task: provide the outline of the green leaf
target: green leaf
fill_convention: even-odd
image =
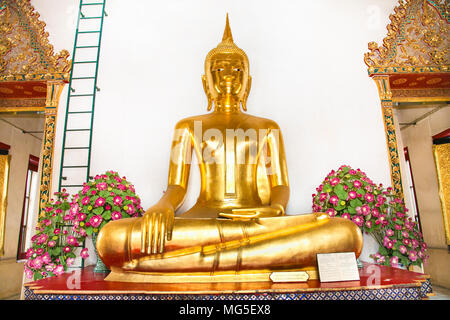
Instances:
[[[52,250],[52,254],[55,256],[59,256],[61,252],[61,248],[60,247],[56,247]]]
[[[409,264],[409,259],[403,256],[400,256],[402,257],[398,257],[400,258],[400,262],[405,266],[407,267]]]
[[[350,201],[350,205],[354,208],[362,206],[362,202],[358,199],[354,199]]]
[[[331,192],[333,189],[329,183],[326,183],[323,188],[323,191],[327,193]]]
[[[387,249],[383,246],[380,246],[379,249],[379,253],[384,256],[388,254],[388,253]]]
[[[43,277],[39,271],[35,272],[34,271],[33,279],[36,280],[42,279]]]
[[[104,211],[102,215],[103,219],[108,220],[112,219],[111,218],[111,211],[109,210],[105,211]]]
[[[76,258],[76,256],[73,252],[69,252],[68,254],[67,252],[67,257],[72,258]]]
[[[339,184],[335,186],[334,189],[335,192],[344,192],[344,188],[342,184]]]
[[[65,211],[69,209],[70,209],[70,204],[67,202],[63,202],[62,205],[62,210]]]
[[[340,199],[346,201],[348,197],[348,193],[344,191],[344,192],[337,194],[339,198]]]
[[[99,192],[99,195],[103,198],[105,198],[109,196],[110,194],[110,192],[105,190],[103,190]]]
[[[344,189],[343,185],[341,184],[337,184],[339,185],[335,186],[334,190],[333,190],[339,198],[339,199],[344,200],[346,200],[348,196],[348,194]]]
[[[90,227],[85,228],[85,231],[88,236],[92,235],[93,231],[93,227],[92,226],[88,226]]]
[[[397,256],[399,258],[405,257],[401,254],[402,253],[397,250],[394,250],[393,252],[393,256]],[[394,246],[395,248],[395,245]]]
[[[92,212],[96,215],[99,215],[103,213],[104,209],[103,207],[98,207],[94,209],[93,210]]]
[[[355,208],[350,206],[350,207],[347,208],[349,213],[354,214],[356,214],[357,213]]]

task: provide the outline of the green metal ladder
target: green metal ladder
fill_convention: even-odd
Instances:
[[[75,37],[71,71],[69,83],[69,92],[67,98],[67,107],[65,117],[64,132],[62,146],[61,163],[59,181],[59,191],[63,188],[77,188],[82,187],[82,183],[89,180],[89,173],[91,153],[92,133],[96,93],[100,90],[97,86],[97,80],[103,20],[106,15],[105,10],[105,4],[106,0],[93,2],[88,2],[85,0],[80,0],[79,12]],[[67,180],[67,169],[83,169],[85,179],[79,183],[68,182],[67,184],[62,182]],[[97,20],[97,29],[92,30],[93,24],[83,26],[85,22]],[[68,151],[80,151],[85,150],[84,155],[76,157]],[[76,123],[87,122],[87,126],[82,128],[71,125],[71,122]],[[95,15],[89,15],[85,12],[87,11],[96,11]],[[84,119],[76,119],[75,116],[85,115]],[[82,38],[89,35],[94,35],[97,37]],[[86,59],[84,57],[94,55],[94,58]],[[80,141],[85,142],[84,145],[79,145]],[[76,137],[81,133],[84,137]],[[96,7],[95,10],[89,10],[89,9]],[[91,51],[86,54],[87,49]],[[68,161],[70,156],[72,162]],[[81,59],[77,58],[81,55]],[[88,136],[87,140],[84,136]],[[79,92],[77,87],[80,87]],[[78,171],[77,176],[80,176]]]
[[[75,195],[80,189],[90,178],[91,150],[96,93],[100,90],[97,85],[97,81],[101,42],[103,27],[103,20],[107,15],[105,11],[105,0],[80,0],[76,31],[75,36],[71,71],[70,76],[63,136],[58,190],[66,189],[69,194]],[[84,260],[82,260],[80,268],[84,268]],[[80,246],[85,248],[85,242]],[[72,227],[68,225],[64,227]]]

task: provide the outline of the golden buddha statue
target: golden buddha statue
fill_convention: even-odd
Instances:
[[[140,218],[129,218],[110,222],[101,229],[96,243],[100,258],[112,271],[107,280],[125,281],[176,282],[180,276],[188,282],[198,276],[205,281],[230,281],[269,279],[257,275],[266,275],[274,271],[317,270],[316,253],[355,252],[357,258],[362,250],[362,235],[358,227],[351,221],[341,218],[331,218],[323,213],[285,216],[285,210],[290,194],[283,142],[279,127],[274,121],[246,114],[246,104],[251,85],[248,58],[244,51],[234,44],[227,16],[225,32],[221,43],[207,54],[205,65],[205,75],[201,77],[208,102],[208,112],[214,106],[213,112],[184,119],[176,124],[172,147],[167,189],[161,199]],[[201,178],[201,191],[196,204],[189,210],[176,216],[175,212],[183,203],[187,190],[192,150],[197,157]]]

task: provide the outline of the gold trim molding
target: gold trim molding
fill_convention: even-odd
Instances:
[[[40,215],[44,214],[45,205],[48,203],[51,197],[52,170],[53,166],[54,146],[55,136],[56,130],[57,110],[60,96],[64,87],[65,83],[61,81],[49,81],[47,84],[47,94],[45,112],[45,123],[42,150],[40,160],[40,188],[39,211]]]
[[[29,99],[21,98],[15,99],[0,99],[0,112],[10,112],[33,111],[45,111],[46,99],[44,98],[33,98]]]
[[[441,201],[441,207],[447,245],[450,245],[450,143],[446,143],[432,146],[438,180],[440,203]]]
[[[395,102],[444,102],[450,100],[450,88],[432,88],[428,89],[391,89],[392,95],[392,101]]]
[[[4,255],[4,243],[6,218],[7,202],[8,189],[9,171],[10,161],[11,155],[0,155],[0,257]]]
[[[378,75],[373,77],[377,87],[381,103],[382,114],[385,131],[386,140],[391,178],[392,188],[397,195],[403,198],[404,196],[399,157],[397,138],[397,134],[395,126],[395,121],[393,109],[392,92],[390,88],[389,77],[385,75],[380,76]]]

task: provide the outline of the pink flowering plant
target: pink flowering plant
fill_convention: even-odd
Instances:
[[[422,233],[420,232],[416,223],[411,217],[407,216],[408,209],[405,206],[403,200],[397,197],[391,190],[387,190],[385,195],[387,200],[388,207],[386,220],[389,222],[384,226],[382,233],[375,234],[375,237],[380,245],[377,253],[371,256],[377,263],[397,267],[402,265],[408,267],[412,265],[417,265],[419,266],[427,261],[428,257],[426,253],[427,246],[423,239]]]
[[[90,181],[83,184],[83,188],[74,197],[69,209],[74,216],[74,227],[77,232],[84,236],[89,236],[98,233],[101,228],[109,221],[125,218],[142,216],[144,212],[141,206],[141,201],[135,192],[134,186],[126,180],[126,177],[120,177],[118,173],[114,171],[107,171],[105,174],[97,175]]]
[[[63,188],[61,192],[55,192],[56,200],[52,199],[46,206],[43,215],[39,216],[36,228],[36,233],[31,239],[32,243],[30,248],[26,252],[26,256],[27,260],[24,265],[25,274],[27,278],[36,280],[62,274],[73,264],[76,257],[75,251],[84,242],[84,237],[77,234],[66,225],[70,225],[73,218],[69,211],[70,205],[68,201],[69,194]],[[80,254],[82,258],[88,258],[87,249],[82,249]]]
[[[394,267],[416,265],[420,265],[426,262],[427,257],[425,253],[426,245],[416,223],[406,214],[408,210],[405,206],[403,200],[399,198],[393,193],[392,188],[384,188],[382,184],[376,185],[365,173],[358,169],[354,170],[349,166],[343,165],[337,171],[333,170],[329,173],[313,195],[313,212],[326,212],[331,217],[337,216],[351,220],[364,232],[372,234],[379,244],[379,249],[377,253],[371,256],[377,263]]]

